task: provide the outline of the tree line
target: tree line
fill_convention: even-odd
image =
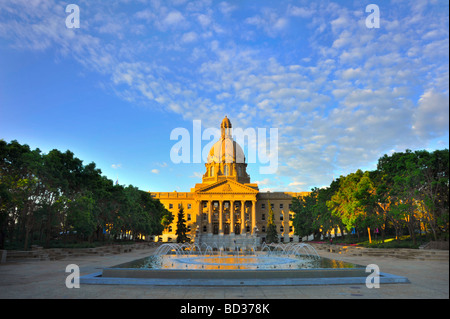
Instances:
[[[370,240],[373,234],[380,235],[383,243],[388,233],[394,235],[397,239],[405,233],[409,234],[414,246],[418,237],[423,235],[433,240],[448,240],[449,222],[449,153],[448,149],[431,152],[425,150],[415,151],[408,150],[379,158],[376,171],[364,171],[359,170],[346,176],[341,176],[332,182],[329,187],[321,188],[314,188],[308,196],[293,198],[292,209],[295,213],[293,222],[295,229],[295,234],[302,237],[312,235],[316,238],[323,236],[330,235],[333,229],[337,234],[339,229],[343,235],[354,233],[358,238],[361,233],[367,234]]]
[[[39,149],[31,150],[28,145],[22,145],[16,141],[6,142],[0,139],[0,250],[6,245],[27,248],[33,243],[43,243],[47,248],[52,240],[64,241],[73,240],[77,242],[86,241],[111,241],[121,239],[137,239],[159,234],[172,222],[173,217],[160,201],[152,198],[148,192],[144,192],[133,186],[114,185],[113,181],[104,176],[94,162],[86,165],[70,151],[62,152],[55,149],[44,155]]]

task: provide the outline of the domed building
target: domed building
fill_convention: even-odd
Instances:
[[[185,218],[187,222],[188,236],[193,240],[211,245],[215,243],[231,247],[235,245],[242,247],[258,244],[265,240],[265,235],[270,204],[273,210],[280,242],[299,241],[298,237],[294,235],[292,223],[293,213],[290,209],[293,197],[303,196],[309,192],[298,193],[284,192],[260,192],[257,184],[250,181],[244,152],[241,146],[232,139],[232,125],[226,115],[221,124],[221,137],[210,149],[205,165],[206,171],[202,178],[202,183],[197,184],[188,192],[165,192],[151,193],[153,197],[159,199],[174,216],[174,221],[157,240],[164,241],[176,241],[176,234],[177,214],[180,207],[184,208]]]

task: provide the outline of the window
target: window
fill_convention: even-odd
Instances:
[[[283,203],[279,204],[280,209],[283,209],[283,204],[281,204]]]
[[[238,176],[242,176],[242,168],[240,165],[238,168]]]
[[[263,202],[261,205],[262,210],[263,209],[265,209],[265,204]]]
[[[292,207],[292,204],[289,204],[289,208],[291,211]]]
[[[210,176],[214,176],[214,166],[211,166],[210,171]]]
[[[189,204],[191,203],[187,204],[187,208],[190,209],[191,209],[191,204]]]
[[[172,209],[173,208],[173,204],[171,202],[169,205],[169,209]]]
[[[284,217],[282,213],[280,213],[280,221],[283,221],[284,219]]]
[[[261,220],[264,221],[265,221],[265,214],[262,214],[261,216]]]
[[[289,232],[292,232],[293,231],[293,227],[291,224],[289,227]]]
[[[205,224],[203,227],[203,232],[207,232],[207,227]]]
[[[274,208],[274,204],[271,204],[271,208],[273,209]]]
[[[187,214],[187,221],[191,221],[191,214]]]
[[[169,232],[172,232],[172,226],[169,226],[168,229]]]
[[[265,232],[266,230],[265,226],[262,226],[262,232]]]
[[[229,169],[228,165],[225,165],[224,170],[224,175],[227,176],[229,175]]]
[[[284,227],[282,226],[280,226],[280,233],[284,232]]]

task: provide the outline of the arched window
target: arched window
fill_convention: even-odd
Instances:
[[[238,168],[238,176],[242,176],[242,168],[240,165]]]
[[[214,176],[214,166],[211,166],[210,171],[210,176]]]
[[[224,175],[227,176],[229,175],[229,169],[228,165],[225,165],[224,170]]]

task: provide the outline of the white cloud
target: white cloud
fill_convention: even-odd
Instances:
[[[201,172],[193,172],[193,174],[189,177],[192,178],[201,179],[203,177],[203,173]]]
[[[237,9],[237,6],[233,5],[232,5],[229,3],[224,1],[220,3],[219,6],[220,11],[225,15],[229,15],[229,14]]]
[[[449,132],[449,97],[448,95],[431,90],[426,92],[420,97],[416,111],[413,117],[414,120],[413,129],[420,137],[428,138],[433,137],[438,137]]]
[[[122,164],[113,164],[110,166],[114,169],[118,169],[121,168]]]
[[[186,119],[201,118],[204,125],[215,127],[226,113],[236,127],[277,127],[279,131],[279,176],[290,178],[291,187],[321,186],[330,181],[335,172],[346,172],[374,161],[385,152],[395,149],[421,147],[431,138],[438,138],[448,133],[448,17],[441,8],[443,4],[410,7],[408,3],[392,3],[392,10],[383,10],[382,29],[370,30],[364,27],[365,15],[360,5],[320,2],[311,3],[306,6],[274,3],[265,8],[245,7],[244,2],[177,2],[174,7],[164,1],[151,1],[146,9],[132,13],[123,25],[113,22],[121,20],[125,13],[115,12],[107,19],[101,9],[87,3],[83,11],[85,27],[75,32],[61,27],[62,6],[53,1],[40,2],[39,6],[27,1],[4,1],[0,13],[0,37],[6,39],[15,49],[42,51],[54,48],[67,58],[71,57],[86,69],[104,75],[115,93],[124,99],[156,109],[172,112]],[[288,38],[290,27],[299,21],[308,23],[298,33],[302,40]],[[142,37],[127,37],[130,30],[140,30]],[[124,37],[104,37],[102,32],[119,33]],[[269,188],[284,186],[273,182]],[[193,49],[183,43],[196,44]]]
[[[315,13],[315,11],[316,10],[303,7],[291,6],[289,6],[288,9],[289,14],[292,16],[304,18],[308,18],[312,17]]]
[[[188,43],[195,42],[197,40],[198,36],[195,32],[191,31],[191,32],[186,33],[182,35],[181,41],[184,43]]]
[[[159,174],[160,172],[160,170],[158,169],[153,169],[152,168],[151,173],[155,174]]]

